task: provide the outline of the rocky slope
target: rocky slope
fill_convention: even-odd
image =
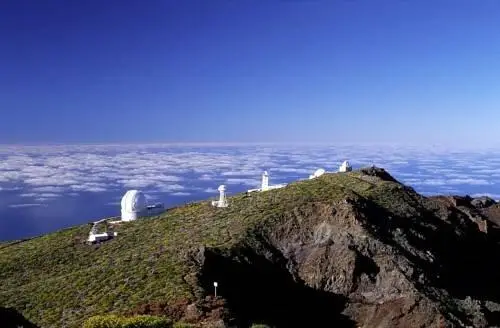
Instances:
[[[500,292],[496,283],[500,276],[500,270],[496,264],[500,254],[494,223],[500,211],[494,203],[457,197],[424,197],[393,179],[386,171],[374,167],[344,174],[328,174],[316,179],[294,183],[282,189],[230,198],[230,207],[226,209],[211,208],[206,201],[169,211],[157,218],[128,223],[117,227],[119,237],[96,247],[83,244],[88,227],[77,227],[28,241],[0,246],[0,305],[14,307],[28,319],[42,327],[63,326],[78,327],[87,316],[108,312],[167,315],[175,320],[211,325],[246,327],[255,322],[281,327],[481,327],[500,326]],[[214,280],[219,283],[217,300],[212,297]]]

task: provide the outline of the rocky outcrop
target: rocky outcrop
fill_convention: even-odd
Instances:
[[[385,169],[373,166],[372,167],[366,168],[362,168],[360,171],[364,177],[375,177],[381,180],[399,183],[396,179],[389,174]]]
[[[476,208],[481,209],[487,208],[497,203],[496,202],[495,200],[491,198],[486,196],[484,196],[473,199],[470,204]]]
[[[500,271],[492,262],[500,256],[499,248],[479,229],[475,220],[483,217],[471,207],[468,212],[460,207],[471,202],[464,199],[447,200],[423,197],[406,188],[401,188],[395,196],[408,198],[406,213],[414,213],[411,217],[381,206],[375,201],[356,194],[335,203],[313,202],[285,214],[272,225],[259,226],[250,232],[243,243],[225,251],[206,249],[198,250],[193,258],[199,267],[198,285],[210,292],[212,281],[219,281],[220,293],[237,320],[236,326],[245,327],[254,322],[265,322],[276,327],[332,326],[339,327],[488,327],[500,325],[499,294],[495,287]],[[382,172],[382,179],[394,181]]]
[[[458,210],[467,216],[471,221],[475,223],[480,231],[484,233],[489,233],[489,229],[491,226],[491,220],[488,219],[488,213],[487,215],[488,208],[495,204],[495,201],[487,197],[472,198],[469,196],[434,196],[429,198],[439,201],[448,208]]]

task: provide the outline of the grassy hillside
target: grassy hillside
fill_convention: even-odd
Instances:
[[[281,189],[247,195],[241,194],[229,198],[230,207],[222,209],[211,207],[208,201],[191,204],[170,210],[159,216],[122,224],[116,229],[119,237],[99,245],[89,246],[84,243],[91,227],[87,225],[63,230],[26,241],[15,243],[0,244],[0,305],[17,309],[29,320],[43,327],[63,326],[78,327],[86,317],[99,314],[124,312],[145,302],[158,301],[192,300],[194,296],[188,277],[193,270],[185,259],[188,252],[201,246],[209,246],[222,249],[228,248],[241,241],[254,226],[270,224],[305,203],[314,202],[336,202],[357,193],[370,198],[391,211],[406,211],[405,203],[412,201],[406,192],[391,192],[402,189],[402,185],[355,172],[343,174],[327,174],[317,179],[297,182]]]

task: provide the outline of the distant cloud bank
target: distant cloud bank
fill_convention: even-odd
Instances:
[[[0,146],[0,189],[20,189],[19,196],[33,202],[9,205],[13,207],[37,206],[63,195],[78,196],[81,192],[94,193],[132,189],[144,189],[152,193],[162,192],[177,196],[188,196],[198,192],[215,193],[218,183],[245,188],[258,186],[261,172],[266,169],[271,173],[271,181],[288,181],[306,177],[320,166],[328,171],[335,171],[344,159],[349,159],[355,167],[373,165],[384,167],[399,180],[423,192],[429,192],[429,187],[437,193],[454,191],[461,192],[471,187],[484,188],[484,192],[495,196],[500,193],[498,186],[500,178],[500,160],[491,149],[459,152],[437,147],[421,148],[387,145],[338,145],[224,145],[207,145],[95,145],[53,146]]]

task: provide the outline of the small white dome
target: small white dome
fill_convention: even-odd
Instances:
[[[141,191],[135,190],[129,190],[123,197],[121,201],[122,220],[134,220],[139,215],[146,210],[147,206],[146,196]]]
[[[326,171],[322,168],[318,169],[313,173],[315,174],[312,174],[316,177],[318,177],[324,174],[325,174]]]
[[[218,191],[221,192],[225,191],[226,190],[225,185],[221,185],[218,187]]]

